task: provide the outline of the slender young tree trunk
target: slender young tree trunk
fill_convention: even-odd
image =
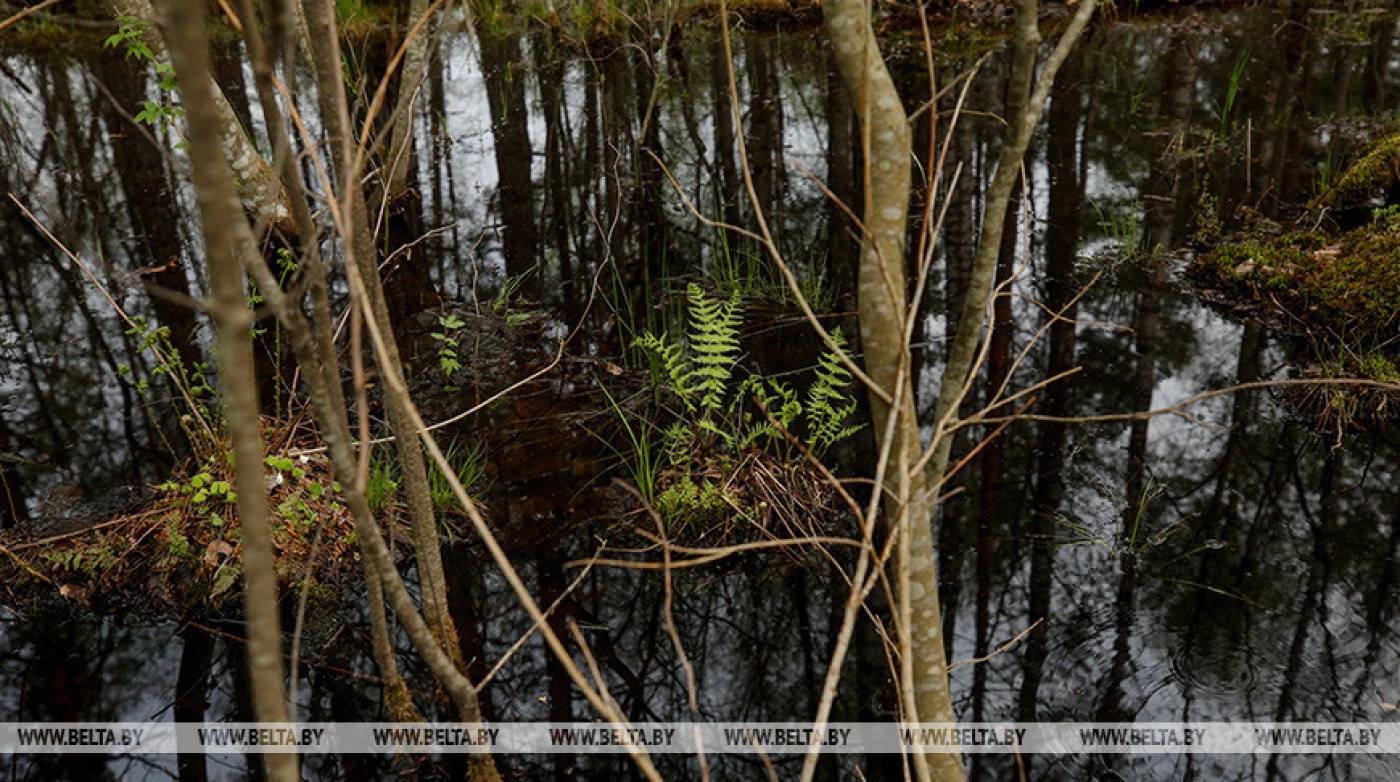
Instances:
[[[303,369],[317,419],[329,452],[346,454],[346,465],[354,461],[349,449],[352,438],[345,413],[347,406],[341,383],[323,260],[317,243],[307,243],[302,249],[301,265],[306,275],[311,301],[311,335],[298,315],[276,308],[278,317],[289,330],[299,366]],[[248,53],[252,64],[256,88],[274,150],[274,160],[290,198],[293,220],[298,235],[314,235],[318,232],[306,201],[298,168],[287,139],[287,126],[275,97],[273,48],[282,43],[287,61],[295,43],[284,35],[300,28],[294,5],[282,4],[269,20],[269,35],[263,35],[250,0],[241,0],[237,9],[243,22]],[[397,666],[384,608],[383,577],[374,567],[372,556],[361,559],[366,581],[373,648],[390,714],[403,721],[421,720]],[[336,473],[342,485],[354,487],[353,473]],[[258,279],[267,290],[281,290],[264,276]],[[295,36],[295,40],[305,41],[304,36]]]
[[[426,23],[408,43],[403,63],[398,96],[392,119],[391,138],[385,164],[387,171],[384,188],[388,201],[392,203],[407,193],[410,170],[413,163],[414,109],[416,98],[426,72],[429,48],[429,29]],[[411,0],[408,25],[410,29],[428,13],[429,0]]]
[[[316,244],[306,246],[303,261],[308,273],[312,304],[312,320],[310,325],[261,260],[253,258],[247,267],[266,294],[268,304],[287,328],[290,340],[305,373],[309,393],[333,467],[334,475],[346,486],[345,499],[356,524],[368,584],[376,657],[386,679],[385,690],[392,714],[404,719],[416,716],[388,644],[381,590],[387,590],[389,601],[413,644],[456,706],[461,719],[466,722],[482,721],[476,688],[449,657],[419,612],[398,574],[381,532],[367,505],[357,471],[332,332],[324,266]],[[293,162],[284,141],[286,128],[272,95],[271,60],[253,20],[252,6],[245,0],[240,5],[261,96],[288,189],[295,197],[292,214],[304,234],[316,233]],[[473,755],[468,763],[472,780],[499,780],[491,755]],[[343,92],[334,96],[344,118]],[[282,26],[288,29],[290,20],[283,20]],[[336,80],[334,90],[343,86]]]
[[[901,614],[908,623],[903,671],[913,689],[913,716],[922,721],[953,721],[937,583],[931,522],[936,490],[946,469],[952,438],[947,435],[972,372],[995,277],[1006,211],[1030,137],[1037,123],[1055,73],[1095,9],[1096,0],[1083,0],[1037,83],[1034,79],[1036,47],[1039,41],[1036,0],[1018,0],[1016,41],[1009,103],[1017,109],[1009,115],[1006,141],[987,195],[981,234],[969,281],[966,300],[941,383],[936,419],[939,423],[927,471],[917,469],[921,449],[909,370],[911,365],[904,325],[906,306],[904,251],[912,151],[909,123],[875,40],[869,6],[861,0],[827,0],[822,4],[834,58],[860,118],[866,159],[864,227],[858,288],[862,343],[867,372],[894,399],[892,406],[872,398],[872,416],[877,433],[887,432],[888,415],[896,415],[891,452],[892,471],[885,487],[896,499],[886,505],[891,519],[909,526],[902,534],[901,569],[908,572],[907,594],[901,596]],[[937,779],[962,779],[963,769],[957,753],[926,754],[927,769],[915,769]]]
[[[313,51],[322,112],[336,168],[342,183],[350,183],[343,195],[350,205],[347,216],[353,234],[346,249],[368,288],[370,315],[386,327],[390,322],[382,288],[363,190],[358,185],[358,176],[347,175],[354,164],[350,141],[354,138],[349,128],[336,32],[328,6],[320,0],[305,0],[302,5]],[[411,531],[421,579],[424,618],[457,667],[461,667],[460,648],[446,603],[446,586],[436,525],[428,485],[427,471],[417,429],[408,410],[411,401],[389,392],[386,401],[407,491]],[[387,356],[379,371],[398,378],[402,387],[402,365],[392,330],[385,330]]]
[[[266,486],[262,469],[263,455],[259,411],[252,367],[251,338],[252,314],[246,299],[239,255],[253,244],[239,201],[232,173],[220,151],[224,122],[216,106],[216,89],[210,73],[203,3],[174,0],[165,5],[165,26],[172,62],[180,75],[179,88],[188,123],[188,140],[197,201],[203,225],[210,283],[209,311],[215,324],[219,356],[221,392],[232,443],[237,506],[242,532],[245,613],[248,627],[248,654],[256,719],[261,722],[288,722],[282,666],[282,650],[275,566]],[[298,779],[298,758],[295,754],[270,753],[263,756],[269,778],[278,781]]]
[[[1038,5],[1035,0],[1018,0],[1011,80],[1008,90],[1008,121],[1005,140],[991,184],[987,190],[981,231],[957,332],[953,335],[948,361],[941,379],[935,414],[936,428],[927,470],[930,484],[936,486],[945,474],[954,437],[948,431],[956,422],[957,412],[977,365],[977,355],[988,305],[992,297],[1007,210],[1020,175],[1022,161],[1049,94],[1056,73],[1082,33],[1096,7],[1097,0],[1084,0],[1043,67],[1039,79],[1035,79],[1036,52],[1040,37],[1037,25]]]

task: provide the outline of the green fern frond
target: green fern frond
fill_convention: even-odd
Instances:
[[[741,323],[740,300],[737,290],[725,303],[708,298],[699,286],[692,283],[686,289],[690,303],[690,344],[692,355],[693,375],[696,379],[695,391],[700,395],[700,406],[706,416],[719,411],[722,407],[732,373],[732,369],[738,358],[739,348],[738,334]]]
[[[653,355],[657,360],[666,385],[686,407],[690,411],[695,411],[696,393],[691,387],[692,370],[685,356],[682,346],[672,341],[664,334],[659,337],[647,331],[634,341],[634,345]]]
[[[816,379],[809,391],[806,404],[808,431],[807,445],[816,453],[820,454],[833,445],[849,437],[862,429],[864,425],[846,426],[845,421],[856,412],[859,403],[845,390],[853,383],[853,376],[843,364],[835,351],[826,351],[820,358],[815,371]],[[846,341],[839,328],[832,333],[833,341],[837,347],[844,350]]]
[[[765,417],[755,423],[749,423],[750,416],[745,414],[745,425],[740,444],[742,450],[766,436],[772,445],[786,442],[781,430],[791,430],[791,426],[803,413],[803,404],[797,397],[797,392],[788,384],[780,380],[755,375],[748,378],[741,387],[740,396],[752,396],[760,407],[778,422],[776,426]]]
[[[665,430],[663,439],[665,444],[665,450],[668,461],[673,465],[684,468],[690,462],[695,435],[695,430],[685,424],[678,422],[673,424]]]

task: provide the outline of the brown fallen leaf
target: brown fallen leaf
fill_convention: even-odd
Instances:
[[[1340,246],[1331,246],[1313,252],[1314,260],[1319,262],[1328,263],[1335,261],[1340,255]]]
[[[233,553],[234,547],[226,541],[220,540],[214,540],[209,544],[204,553],[202,558],[205,564],[213,566],[219,565],[221,561]]]

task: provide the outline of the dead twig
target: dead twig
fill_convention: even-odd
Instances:
[[[0,31],[4,30],[32,14],[42,10],[60,1],[61,0],[45,0],[37,5],[28,8],[17,13],[0,23]]]
[[[1037,620],[1028,627],[997,649],[985,656],[976,658],[971,658],[952,663],[947,667],[950,672],[962,666],[981,663],[985,662],[1001,654],[1017,643],[1042,623],[1044,618]]]

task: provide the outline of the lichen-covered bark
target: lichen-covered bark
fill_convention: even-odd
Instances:
[[[209,109],[218,122],[218,144],[234,173],[238,199],[245,211],[256,219],[261,226],[288,234],[293,231],[290,210],[285,192],[273,169],[252,144],[224,94],[214,81],[208,69],[202,78],[208,79],[208,85],[200,85],[201,91],[207,91],[211,98]],[[149,22],[156,22],[156,13],[148,0],[104,0],[107,10],[115,17],[128,17]],[[142,38],[159,62],[169,60],[165,37],[157,26],[151,25],[142,30]],[[186,74],[182,74],[182,78],[193,78]]]
[[[912,680],[914,710],[919,721],[953,721],[935,566],[931,518],[935,500],[932,495],[946,470],[952,438],[947,436],[972,371],[994,282],[1006,211],[1020,166],[1057,70],[1094,11],[1097,0],[1082,0],[1062,39],[1047,60],[1039,81],[1035,81],[1035,53],[1039,38],[1036,0],[1017,1],[1017,25],[1006,140],[987,196],[982,228],[963,309],[940,387],[936,418],[939,425],[926,473],[915,468],[920,452],[904,326],[906,311],[904,249],[912,151],[908,121],[878,49],[870,19],[870,7],[860,0],[825,0],[823,8],[836,63],[860,117],[867,160],[865,222],[858,287],[862,342],[868,374],[892,396],[893,407],[871,399],[876,432],[885,432],[890,414],[898,417],[892,430],[891,471],[885,487],[896,499],[887,505],[891,518],[907,520],[901,564],[908,572],[907,592],[902,598],[901,613],[908,623],[904,675]],[[959,780],[964,774],[957,754],[925,755],[929,777]]]
[[[871,403],[876,433],[885,433],[889,415],[897,414],[890,464],[910,466],[917,462],[921,451],[912,387],[908,377],[910,358],[904,335],[906,296],[904,251],[911,177],[912,141],[908,119],[875,40],[867,5],[859,0],[825,0],[823,8],[836,63],[860,121],[866,155],[864,224],[858,280],[861,345],[868,374],[896,400],[898,412],[872,394]],[[941,620],[927,484],[923,472],[896,468],[889,472],[885,484],[895,499],[886,504],[889,517],[909,525],[902,561],[909,573],[907,603],[900,611],[909,621],[910,658],[903,665],[913,681],[915,717],[921,722],[953,722],[955,717],[951,702]],[[924,755],[930,775],[937,780],[956,780],[964,777],[960,757],[955,752]]]

